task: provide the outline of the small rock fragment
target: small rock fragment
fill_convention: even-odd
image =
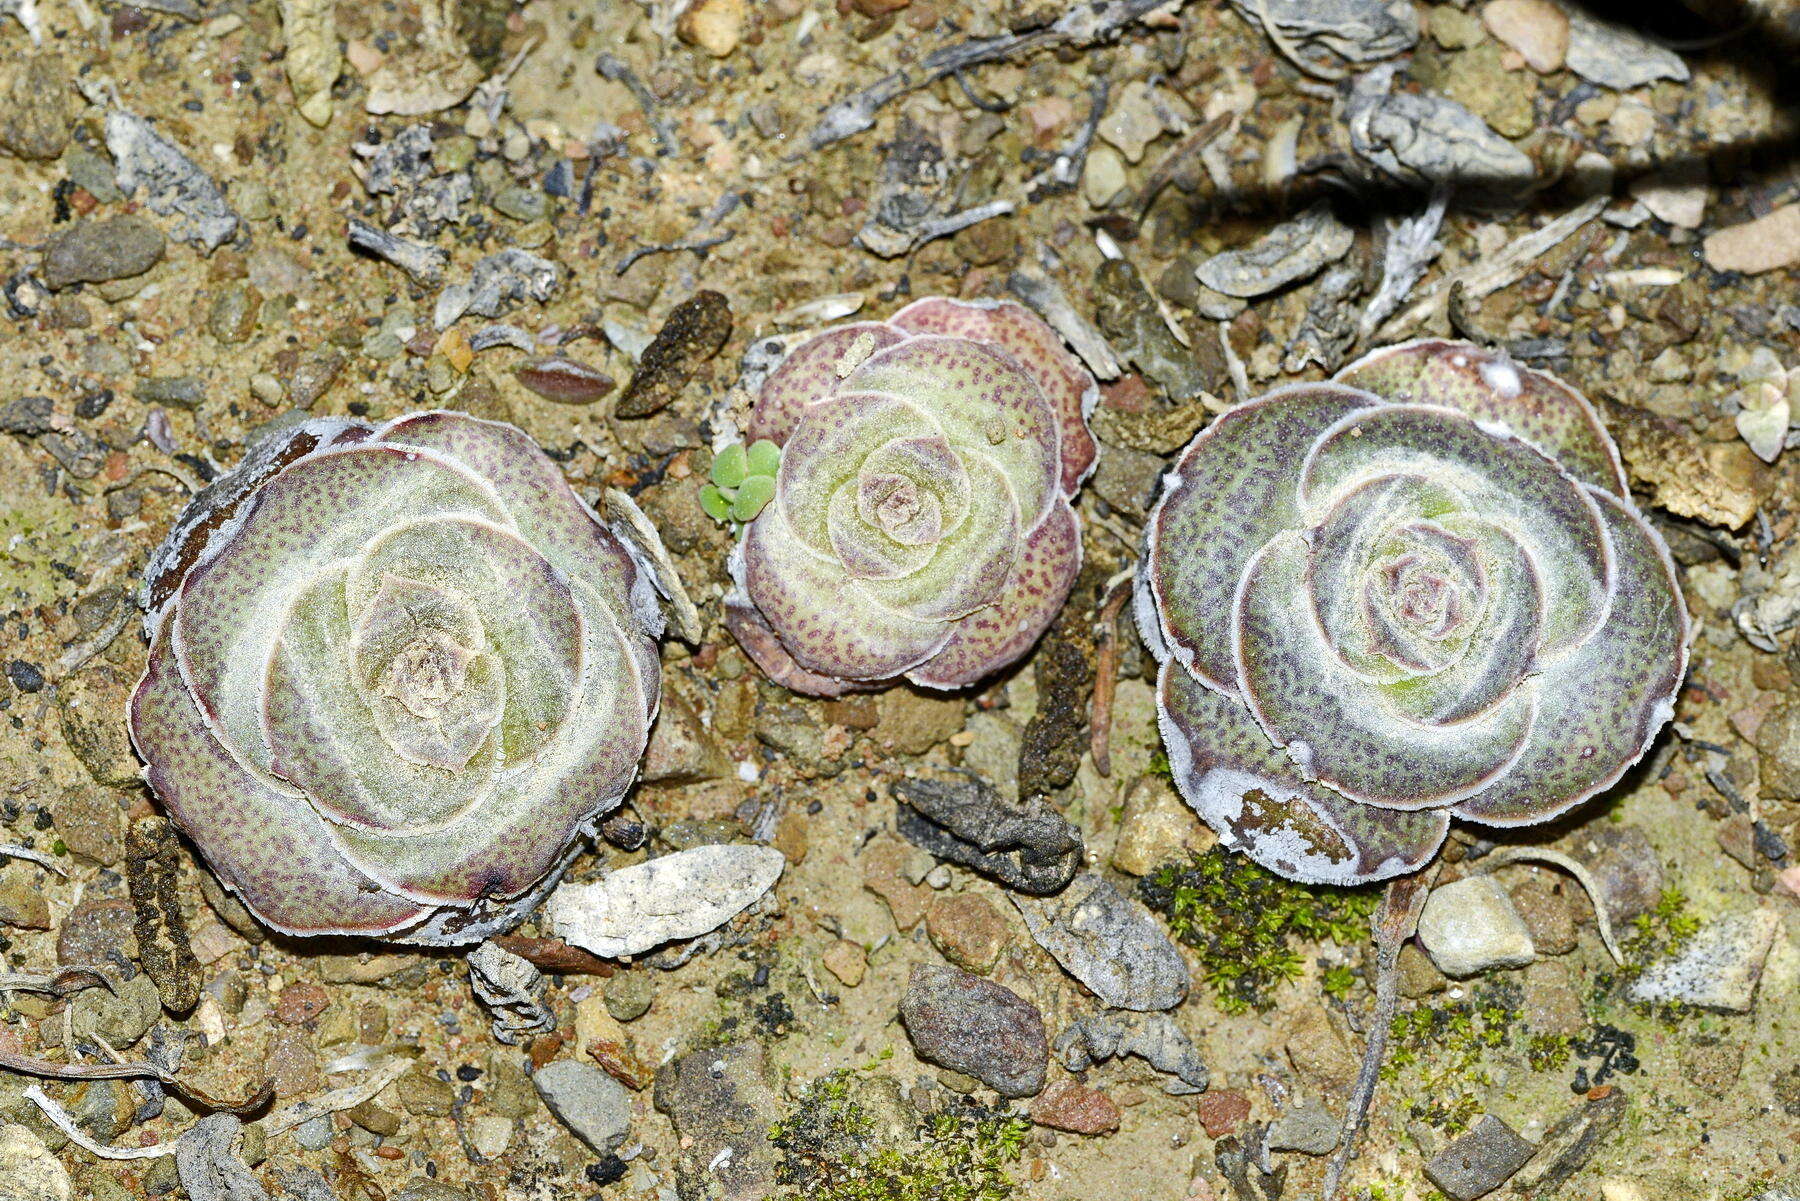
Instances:
[[[1491,1114],[1484,1114],[1468,1132],[1450,1143],[1424,1166],[1426,1175],[1451,1201],[1474,1201],[1500,1187],[1524,1166],[1534,1148],[1500,1119]]]
[[[99,283],[141,275],[162,260],[165,245],[163,235],[154,225],[140,217],[130,215],[78,222],[52,237],[43,253],[42,267],[45,284],[55,291],[80,283]]]
[[[1103,877],[1091,873],[1078,878],[1053,898],[1012,897],[1034,938],[1066,969],[1110,1006],[1140,1011],[1168,1010],[1186,997],[1191,978],[1187,965],[1163,929],[1146,908]]]
[[[438,247],[400,236],[353,218],[348,222],[348,240],[351,246],[397,266],[416,282],[429,287],[440,282],[448,260],[447,252]]]
[[[1418,40],[1420,31],[1417,11],[1412,5],[1382,0],[1233,0],[1233,6],[1249,20],[1271,25],[1289,43],[1307,48],[1310,57],[1326,52],[1350,64],[1363,65],[1393,57],[1411,48]]]
[[[562,280],[562,270],[559,265],[523,249],[511,247],[486,256],[476,262],[468,282],[445,287],[434,307],[433,321],[436,328],[443,330],[467,313],[496,318],[526,298],[542,303],[553,295]]]
[[[1512,885],[1509,892],[1515,908],[1529,932],[1535,952],[1540,955],[1562,955],[1574,950],[1577,944],[1575,917],[1568,900],[1562,895],[1560,881],[1546,872],[1534,870]]]
[[[1568,15],[1549,0],[1491,0],[1481,11],[1482,22],[1495,37],[1518,52],[1533,70],[1540,73],[1549,73],[1562,68],[1569,46],[1570,30]]]
[[[41,882],[36,878],[22,874],[21,869],[7,869],[0,878],[0,925],[28,930],[49,930],[52,924],[51,915]]]
[[[904,755],[915,756],[923,755],[964,728],[964,707],[961,698],[933,697],[911,687],[896,687],[884,691],[874,700],[875,718],[872,729],[874,738],[884,746]],[[854,703],[848,700],[839,704]]]
[[[1348,253],[1354,241],[1354,230],[1336,218],[1328,203],[1320,202],[1289,222],[1279,225],[1249,246],[1215,255],[1195,269],[1201,283],[1225,295],[1243,298],[1256,298],[1307,278]]]
[[[918,1056],[946,1068],[973,1076],[1008,1098],[1034,1095],[1044,1087],[1049,1050],[1039,1009],[1007,988],[952,967],[930,964],[915,964],[899,1012]]]
[[[677,687],[665,687],[656,722],[652,729],[640,776],[647,783],[684,784],[723,778],[731,773],[734,765],[683,691]]]
[[[1714,270],[1760,274],[1800,264],[1800,202],[1779,207],[1764,216],[1745,223],[1719,230],[1705,238],[1703,250],[1708,263]]]
[[[115,793],[97,787],[77,785],[68,789],[52,808],[57,833],[73,855],[103,866],[112,866],[122,858],[124,846],[124,812]]]
[[[1771,906],[1715,919],[1696,932],[1676,958],[1649,966],[1633,983],[1628,993],[1632,1000],[1653,1003],[1677,1002],[1720,1012],[1747,1013],[1754,1007],[1756,989],[1776,933],[1782,921]]]
[[[240,223],[216,181],[199,169],[179,148],[155,131],[147,120],[117,108],[105,116],[105,141],[116,165],[118,187],[129,197],[143,188],[142,201],[159,214],[170,217],[172,235],[210,252],[235,235]]]
[[[967,971],[984,975],[991,971],[1011,936],[1011,932],[1001,911],[984,897],[973,893],[935,896],[926,912],[927,932],[933,944],[950,962]]]
[[[70,1201],[72,1190],[68,1172],[32,1130],[22,1124],[0,1124],[0,1179],[5,1180],[9,1201]]]
[[[972,774],[950,779],[906,778],[895,781],[891,790],[899,803],[895,827],[905,838],[939,858],[967,866],[1014,889],[1036,895],[1053,894],[1069,882],[1080,865],[1082,846],[1078,831],[1040,797],[1024,803],[1007,803],[992,785]]]
[[[1037,1096],[1030,1109],[1031,1119],[1036,1124],[1058,1130],[1085,1135],[1101,1135],[1117,1131],[1120,1124],[1120,1110],[1104,1091],[1086,1086],[1072,1076],[1063,1076],[1054,1081]]]
[[[1162,864],[1182,855],[1203,853],[1217,842],[1216,836],[1201,821],[1162,775],[1145,775],[1133,783],[1125,798],[1119,832],[1111,858],[1113,867],[1132,876],[1146,876]]]
[[[672,940],[693,938],[711,931],[761,898],[773,885],[785,866],[785,857],[774,848],[751,845],[705,845],[617,870],[592,884],[564,884],[550,897],[549,915],[557,935],[602,957],[635,955]]]
[[[1316,1097],[1303,1096],[1270,1124],[1267,1137],[1270,1150],[1289,1150],[1315,1156],[1328,1155],[1338,1145],[1339,1123]]]
[[[49,51],[25,54],[11,69],[7,83],[0,91],[0,148],[25,160],[50,161],[61,155],[68,142],[71,126],[68,103],[69,77],[61,57]]]
[[[1575,836],[1569,849],[1571,855],[1586,867],[1600,887],[1601,897],[1614,929],[1655,907],[1665,889],[1665,877],[1659,856],[1640,826],[1627,824],[1589,823]]]
[[[533,1074],[533,1081],[540,1096],[553,1114],[579,1138],[598,1154],[606,1155],[621,1146],[630,1132],[630,1095],[625,1087],[599,1067],[573,1059],[554,1061]]]
[[[1530,157],[1494,132],[1482,119],[1455,101],[1427,93],[1386,92],[1388,68],[1380,68],[1365,75],[1353,93],[1346,111],[1354,151],[1394,178],[1414,183],[1453,184],[1480,193],[1511,193],[1534,180],[1537,170]]]
[[[729,56],[742,39],[748,12],[746,0],[696,0],[681,13],[676,24],[676,31],[681,40],[698,47],[714,58]]]
[[[650,973],[642,970],[628,970],[613,974],[603,985],[603,1001],[608,1014],[619,1022],[626,1023],[636,1020],[649,1010],[654,999],[655,985]]]
[[[641,358],[636,371],[616,406],[615,413],[620,418],[644,417],[660,411],[675,399],[702,363],[716,355],[730,336],[732,325],[731,308],[722,293],[704,289],[675,307]]]
[[[867,970],[867,957],[861,945],[849,940],[839,939],[834,941],[821,957],[822,964],[845,986],[853,988],[860,984]]]
[[[1690,77],[1689,68],[1679,54],[1650,40],[1630,27],[1596,19],[1581,5],[1571,5],[1564,8],[1570,26],[1566,64],[1569,69],[1589,81],[1622,91],[1646,85],[1659,79],[1685,81]]]
[[[1234,1132],[1248,1117],[1251,1111],[1250,1100],[1242,1093],[1235,1090],[1217,1090],[1207,1092],[1198,1098],[1196,1109],[1197,1116],[1209,1138],[1218,1139]]]
[[[1302,1007],[1291,1016],[1284,1046],[1297,1074],[1321,1092],[1336,1092],[1347,1087],[1357,1076],[1358,1060],[1323,1004],[1311,1003]]]
[[[286,46],[284,68],[302,116],[316,127],[328,123],[332,109],[330,90],[342,69],[343,56],[339,46],[335,16],[335,5],[326,0],[281,0],[279,7]]]
[[[670,1116],[682,1140],[676,1163],[684,1197],[702,1197],[710,1201],[760,1201],[775,1192],[775,1152],[767,1134],[782,1112],[762,1047],[754,1042],[693,1051],[658,1070],[653,1096],[656,1109]]]
[[[1058,1035],[1053,1046],[1060,1062],[1071,1072],[1082,1071],[1096,1063],[1117,1057],[1135,1056],[1144,1059],[1154,1070],[1174,1077],[1164,1083],[1164,1091],[1172,1096],[1202,1092],[1209,1082],[1209,1073],[1192,1042],[1166,1013],[1139,1013],[1128,1011],[1109,1011],[1078,1019]]]
[[[1418,939],[1439,970],[1454,978],[1466,978],[1492,969],[1522,967],[1532,962],[1536,956],[1529,932],[1503,887],[1491,876],[1467,877],[1432,890],[1418,921]]]
[[[527,390],[556,403],[570,405],[588,405],[608,395],[617,384],[612,377],[588,364],[560,355],[543,355],[527,359],[514,368],[516,378]]]
[[[1588,1163],[1604,1141],[1620,1123],[1627,1109],[1627,1094],[1616,1086],[1609,1086],[1595,1099],[1583,1101],[1547,1129],[1531,1158],[1512,1180],[1513,1191],[1528,1196],[1554,1198],[1565,1182]]]
[[[1628,190],[1656,217],[1677,228],[1696,229],[1702,224],[1709,194],[1705,165],[1696,163],[1679,165],[1632,181]]]

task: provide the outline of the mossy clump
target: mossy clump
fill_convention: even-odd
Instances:
[[[1380,888],[1314,888],[1279,877],[1245,857],[1217,847],[1187,860],[1168,863],[1140,881],[1138,893],[1147,905],[1164,916],[1173,935],[1199,953],[1203,974],[1227,1014],[1270,1007],[1273,987],[1300,974],[1305,960],[1292,944],[1297,940],[1328,941],[1344,947],[1360,946],[1370,938],[1370,920],[1379,902]],[[1324,987],[1335,996],[1346,996],[1355,977],[1346,967],[1328,970]]]
[[[1590,1010],[1597,1012],[1618,1000],[1649,965],[1677,957],[1701,925],[1701,919],[1691,912],[1687,897],[1677,888],[1663,890],[1655,906],[1635,917],[1620,947],[1625,964],[1616,972],[1602,972],[1597,975]],[[1655,1005],[1643,1002],[1631,1002],[1629,1008],[1641,1017],[1655,1017],[1671,1027],[1693,1011],[1690,1007],[1676,1001]]]
[[[813,1081],[788,1115],[769,1129],[768,1139],[778,1150],[776,1198],[780,1201],[1008,1201],[1017,1194],[1005,1168],[1018,1161],[1031,1125],[1021,1117],[959,1101],[935,1113],[919,1116],[898,1103],[898,1094],[889,1081],[866,1079],[846,1069]]]
[[[1409,1079],[1409,1116],[1451,1135],[1462,1133],[1480,1115],[1492,1079],[1482,1063],[1486,1052],[1507,1046],[1519,1029],[1521,988],[1509,980],[1480,985],[1466,999],[1441,1005],[1422,1003],[1395,1014],[1390,1023],[1390,1052],[1381,1072],[1385,1080]]]

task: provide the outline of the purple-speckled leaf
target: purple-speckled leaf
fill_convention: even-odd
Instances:
[[[626,645],[627,632],[601,611],[596,592],[577,580],[584,611],[594,615],[584,623],[582,671],[571,712],[526,765],[499,775],[479,804],[470,806],[439,828],[367,830],[336,824],[329,831],[348,861],[395,892],[426,903],[466,904],[483,897],[511,897],[530,887],[593,814],[616,803],[633,781],[647,738],[643,683]]]
[[[165,620],[129,709],[133,741],[147,764],[149,785],[220,876],[267,923],[286,934],[392,934],[423,919],[430,911],[404,898],[387,894],[337,856],[320,819],[301,794],[281,788],[238,763],[215,738],[178,673]]]
[[[1171,485],[1149,520],[1145,558],[1163,636],[1173,654],[1202,680],[1227,690],[1237,687],[1228,632],[1237,584],[1252,556],[1276,533],[1298,526],[1298,467],[1322,430],[1344,415],[1374,406],[1372,396],[1328,385],[1297,385],[1227,411],[1191,443],[1170,474]]]
[[[1363,802],[1400,810],[1443,806],[1474,794],[1505,772],[1529,736],[1535,709],[1532,688],[1515,689],[1501,704],[1481,718],[1455,726],[1426,725],[1410,719],[1376,689],[1347,669],[1333,652],[1313,617],[1305,586],[1306,543],[1297,531],[1276,536],[1252,561],[1239,596],[1235,629],[1238,670],[1246,705],[1273,742],[1284,747],[1305,775]]]
[[[360,439],[337,438],[270,471],[263,457],[250,461],[256,478],[228,493],[229,520],[198,513],[177,530],[208,529],[210,541],[170,599],[130,721],[154,788],[219,872],[260,916],[288,932],[373,934],[437,942],[475,939],[524,914],[584,827],[617,802],[633,780],[657,706],[659,616],[632,553],[596,518],[537,447],[515,428],[437,411],[403,418]]]
[[[1034,378],[1056,414],[1061,433],[1061,484],[1065,496],[1072,496],[1096,463],[1097,448],[1085,422],[1098,400],[1097,383],[1050,327],[1021,305],[1011,301],[968,301],[934,296],[915,301],[894,315],[890,324],[910,332],[941,334],[989,343],[1009,353]]]
[[[996,603],[974,613],[957,625],[955,634],[930,661],[908,673],[908,678],[920,685],[944,690],[967,687],[1018,658],[1034,644],[1062,608],[1081,566],[1080,530],[1076,515],[1066,504],[1059,504],[1023,543],[1018,563]]]
[[[1541,657],[1550,659],[1589,636],[1603,619],[1611,574],[1611,553],[1597,508],[1584,489],[1541,453],[1514,438],[1489,433],[1461,415],[1441,408],[1394,405],[1346,417],[1322,432],[1301,473],[1302,509],[1315,520],[1324,516],[1336,499],[1375,475],[1406,472],[1456,489],[1466,499],[1467,511],[1516,530],[1536,562],[1545,597]]]
[[[1059,434],[1055,417],[1035,383],[1006,354],[981,344],[936,336],[919,336],[872,355],[843,381],[843,390],[877,393],[899,397],[930,416],[948,441],[964,456],[978,455],[991,461],[1012,487],[1023,528],[1033,528],[1060,494]]]
[[[1558,461],[1574,478],[1621,496],[1628,495],[1620,458],[1589,401],[1552,375],[1514,363],[1505,353],[1458,342],[1428,339],[1375,351],[1340,371],[1335,379],[1393,402],[1445,406],[1509,430]]]
[[[834,558],[816,553],[803,544],[787,522],[780,507],[772,504],[746,530],[743,556],[746,591],[797,663],[809,672],[852,680],[884,679],[908,671],[937,651],[953,632],[947,622],[913,618],[877,604]]]
[[[1283,876],[1305,882],[1350,885],[1368,883],[1417,870],[1435,854],[1447,833],[1448,815],[1442,808],[1410,812],[1373,809],[1305,779],[1290,759],[1274,748],[1236,700],[1204,687],[1175,663],[1164,664],[1159,681],[1159,708],[1165,741],[1179,790],[1228,845]]]
[[[905,339],[905,333],[881,322],[858,322],[828,329],[800,343],[762,384],[746,432],[750,440],[767,439],[784,447],[807,407],[837,391],[843,375],[868,355]]]
[[[1457,816],[1495,826],[1519,826],[1549,820],[1613,784],[1647,751],[1652,740],[1672,716],[1675,697],[1685,672],[1688,620],[1667,548],[1630,505],[1595,489],[1616,552],[1617,582],[1606,624],[1592,638],[1542,677],[1539,687],[1540,724],[1510,774],[1454,809]]]

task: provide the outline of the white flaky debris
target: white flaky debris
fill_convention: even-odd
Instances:
[[[768,892],[784,870],[785,857],[774,848],[752,845],[709,845],[682,851],[619,870],[592,884],[564,884],[553,894],[547,910],[556,935],[603,958],[637,955],[667,942],[705,935],[747,908]]]

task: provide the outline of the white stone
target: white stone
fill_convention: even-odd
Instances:
[[[1119,151],[1110,146],[1102,145],[1091,148],[1083,173],[1083,195],[1093,208],[1105,207],[1128,183],[1124,160]]]
[[[1492,0],[1482,9],[1482,22],[1495,37],[1518,52],[1532,69],[1540,73],[1554,72],[1562,67],[1569,45],[1570,29],[1568,16],[1549,0]]]
[[[593,884],[562,884],[552,896],[547,910],[557,936],[607,959],[641,953],[671,940],[693,938],[713,930],[760,899],[782,874],[786,858],[775,848],[755,845],[710,845],[679,852],[618,870]]]
[[[493,1114],[473,1118],[469,1123],[470,1141],[477,1151],[489,1159],[497,1158],[504,1154],[510,1144],[513,1133],[512,1120]]]
[[[1433,890],[1419,918],[1418,939],[1437,968],[1449,977],[1464,978],[1497,968],[1520,968],[1533,962],[1537,955],[1530,934],[1504,888],[1490,875],[1468,877]]]
[[[1756,910],[1715,919],[1697,931],[1677,958],[1649,966],[1630,987],[1631,1000],[1652,1003],[1677,1002],[1717,1011],[1743,1013],[1753,1009],[1756,989],[1781,920],[1774,908],[1766,906]]]
[[[1709,195],[1704,166],[1695,169],[1660,172],[1634,180],[1629,189],[1632,195],[1644,204],[1654,216],[1678,228],[1697,229],[1702,222]]]

